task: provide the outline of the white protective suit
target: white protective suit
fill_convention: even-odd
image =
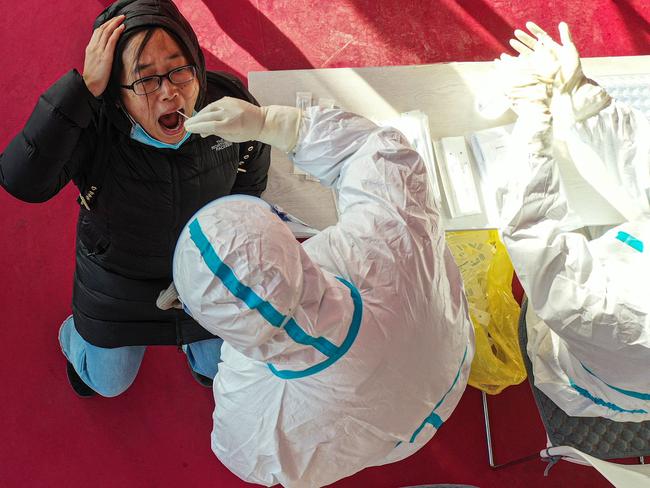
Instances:
[[[650,274],[649,250],[646,245],[650,240],[649,210],[650,184],[650,126],[642,114],[611,100],[601,88],[591,82],[586,88],[598,108],[597,112],[575,122],[562,135],[576,164],[607,175],[612,189],[622,193],[636,208],[627,211],[629,221],[608,231],[598,238],[590,241],[576,229],[562,187],[552,149],[553,141],[550,120],[522,139],[518,126],[528,124],[521,117],[514,130],[524,144],[513,163],[512,179],[505,199],[503,239],[529,301],[527,318],[528,352],[532,362],[536,386],[570,416],[599,416],[618,421],[650,421],[650,293],[645,281]]]
[[[474,351],[473,334],[460,274],[446,245],[438,214],[429,197],[424,163],[397,130],[378,127],[364,118],[346,112],[312,107],[303,114],[298,142],[291,156],[296,165],[339,191],[340,222],[300,245],[283,222],[265,207],[249,201],[218,200],[195,215],[180,236],[174,259],[174,281],[184,306],[202,326],[224,339],[220,367],[214,383],[215,408],[211,447],[222,463],[244,480],[268,486],[278,483],[288,487],[324,486],[367,467],[401,460],[421,448],[450,415],[465,389]]]

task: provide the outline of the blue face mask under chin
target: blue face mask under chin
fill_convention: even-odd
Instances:
[[[125,109],[124,111],[132,124],[130,135],[131,139],[156,148],[177,150],[191,135],[188,131],[179,142],[174,144],[165,143],[154,138],[145,131],[140,124],[135,121]],[[196,114],[195,110],[192,115]]]

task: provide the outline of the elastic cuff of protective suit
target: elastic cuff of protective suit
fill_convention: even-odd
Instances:
[[[295,147],[298,141],[298,134],[302,115],[302,111],[295,107],[273,105],[271,106],[262,107],[264,114],[264,122],[259,137],[259,141],[270,145],[286,153],[291,152]]]
[[[312,111],[318,108],[313,106],[303,111],[302,111],[299,125],[297,141],[295,146],[292,151],[294,154],[299,151],[304,140],[309,130],[312,125]]]
[[[61,114],[80,128],[86,128],[90,123],[94,114],[98,109],[101,102],[93,96],[88,89],[81,75],[75,70],[71,70],[62,77],[41,96]]]
[[[571,94],[571,100],[576,122],[580,122],[596,115],[610,104],[612,99],[606,91],[599,85],[595,81],[585,78],[585,82],[573,90]]]

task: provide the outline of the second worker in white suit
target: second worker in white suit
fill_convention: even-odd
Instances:
[[[219,459],[243,480],[269,486],[278,483],[288,487],[324,486],[367,467],[401,460],[421,448],[451,415],[465,388],[474,352],[473,332],[460,274],[446,245],[437,210],[430,199],[424,162],[397,130],[379,127],[362,117],[344,111],[312,107],[303,113],[292,107],[258,107],[225,97],[186,122],[187,130],[202,134],[218,134],[228,140],[263,140],[287,152],[296,165],[338,190],[340,221],[300,245],[287,226],[262,202],[247,198],[218,200],[194,215],[179,238],[174,259],[174,282],[183,305],[202,326],[224,339],[220,367],[214,383],[215,406],[212,448]]]
[[[569,415],[605,417],[615,421],[650,421],[650,303],[646,281],[650,271],[650,259],[647,246],[650,239],[650,126],[642,114],[611,99],[603,89],[583,75],[577,51],[571,40],[566,24],[559,24],[563,44],[558,44],[532,22],[528,26],[537,40],[521,31],[514,33],[522,43],[511,41],[521,55],[517,59],[503,57],[502,65],[512,78],[510,94],[519,117],[515,130],[520,145],[519,158],[514,160],[505,198],[503,239],[529,300],[527,319],[528,351],[533,367],[536,386]],[[590,241],[577,229],[562,185],[553,142],[560,137],[564,140],[575,163],[583,165],[590,174],[601,173],[607,186],[598,190],[605,194],[617,195],[613,203],[619,206],[627,221]]]

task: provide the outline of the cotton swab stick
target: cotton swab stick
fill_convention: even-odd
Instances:
[[[187,119],[191,118],[179,110],[175,111],[186,119]]]

